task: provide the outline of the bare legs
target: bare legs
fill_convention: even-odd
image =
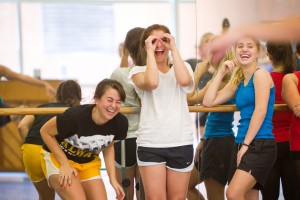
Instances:
[[[190,172],[179,172],[172,170],[166,168],[165,164],[160,164],[156,165],[150,166],[143,167],[145,166],[139,167],[139,169],[142,177],[146,198],[148,200],[184,200],[186,199],[188,184],[190,176]]]

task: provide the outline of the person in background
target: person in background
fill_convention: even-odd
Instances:
[[[292,163],[290,157],[289,131],[291,123],[292,113],[293,111],[289,110],[287,111],[275,111],[272,118],[273,127],[273,133],[276,141],[277,149],[277,157],[274,165],[269,174],[264,188],[262,191],[262,196],[264,200],[273,200],[279,198],[280,188],[280,184],[282,189],[284,198],[288,200],[297,199],[297,194],[296,187],[294,179],[294,174],[292,168]],[[282,87],[282,81],[285,74],[293,73],[295,70],[295,64],[293,58],[293,53],[291,43],[285,42],[276,42],[268,41],[266,45],[267,49],[267,52],[273,67],[273,72],[270,72],[275,85],[275,104],[285,104],[281,97]]]
[[[47,95],[51,96],[55,95],[56,92],[54,88],[47,82],[43,80],[38,79],[33,77],[27,76],[29,75],[22,74],[15,72],[8,68],[2,65],[0,65],[0,80],[3,76],[4,77],[8,80],[14,80],[22,82],[28,84],[40,87],[44,87],[47,93]]]
[[[191,171],[193,167],[193,133],[189,110],[186,99],[187,93],[191,92],[194,88],[193,77],[193,72],[189,64],[183,61],[176,46],[174,38],[166,26],[158,24],[153,24],[145,29],[141,39],[140,51],[141,55],[146,55],[146,61],[145,66],[136,66],[131,69],[128,80],[134,87],[141,100],[141,114],[139,126],[137,133],[137,156],[139,169],[142,179],[145,192],[145,196],[147,200],[158,199],[162,200],[171,199],[186,199],[187,189]],[[171,52],[172,62],[169,58],[169,52]]]
[[[210,39],[214,37],[214,34],[208,32],[204,34],[203,35],[198,46],[198,52],[201,60],[193,59],[195,60],[194,67],[193,66],[193,61],[192,63],[190,58],[190,60],[185,60],[192,66],[194,73],[197,65],[200,68],[198,65],[200,65],[204,64],[204,67],[208,61],[208,55],[203,53],[202,48],[204,48],[210,40]],[[206,119],[208,113],[206,112],[202,112],[200,113],[196,113],[195,123],[196,127],[196,136],[198,142],[200,138],[203,133],[205,125]],[[205,87],[208,81],[212,78],[214,71],[215,71],[213,67],[209,67],[205,72],[206,73],[202,74],[200,79],[196,82],[195,86],[194,86],[196,91],[200,90]],[[196,100],[192,102],[189,102],[189,106],[190,105],[202,104]],[[203,68],[206,69],[206,67]]]
[[[208,199],[224,199],[224,192],[228,179],[228,173],[230,162],[231,153],[234,141],[233,123],[234,119],[234,112],[210,112],[207,117],[205,129],[200,141],[197,147],[194,160],[199,162],[201,162],[199,172],[201,171],[200,175],[192,171],[190,182],[198,175],[199,182],[204,180]],[[195,84],[196,84],[204,73],[211,67],[216,71],[219,69],[226,60],[231,60],[235,58],[234,50],[230,48],[225,56],[218,65],[212,67],[208,62],[199,64],[194,74]],[[205,94],[210,83],[209,81],[204,88],[196,92],[195,90],[191,93],[189,93],[187,99],[189,104],[196,102],[202,103]],[[220,88],[221,89],[227,84],[230,78],[230,72],[223,78]],[[189,200],[199,199],[199,195],[193,190],[189,189],[190,196]],[[225,104],[235,104],[234,98]],[[196,191],[195,185],[194,188]]]
[[[236,105],[240,112],[241,117],[239,121],[238,130],[231,158],[231,163],[229,172],[229,184],[226,192],[226,196],[228,200],[239,199],[259,199],[259,190],[263,189],[267,176],[275,161],[276,157],[276,144],[272,130],[272,117],[274,108],[275,94],[275,88],[271,76],[266,70],[258,68],[258,59],[260,51],[260,44],[259,40],[249,37],[243,37],[236,42],[235,49],[236,59],[225,61],[221,68],[213,79],[208,88],[203,101],[204,106],[212,107],[227,102],[235,97],[236,99]],[[219,90],[223,77],[234,69],[232,78],[226,86],[220,92]]]
[[[47,181],[41,167],[41,158],[40,154],[42,147],[43,141],[40,134],[40,130],[43,125],[55,115],[26,115],[20,122],[18,126],[18,130],[23,141],[22,150],[23,160],[25,171],[35,187],[39,195],[40,200],[55,199],[55,191],[47,185]],[[55,101],[45,104],[38,106],[38,108],[61,107],[70,107],[75,106],[80,104],[82,98],[81,93],[81,88],[78,83],[72,80],[68,80],[60,83],[57,89]]]
[[[272,64],[268,55],[267,48],[265,44],[261,43],[261,48],[260,52],[261,52],[258,60],[259,68],[263,68],[269,72],[273,71],[273,69]]]
[[[123,200],[125,196],[122,188],[116,178],[114,162],[114,142],[117,140],[122,140],[126,138],[128,127],[128,121],[126,117],[119,112],[122,104],[125,100],[126,96],[125,92],[121,84],[117,81],[109,79],[104,79],[97,84],[94,96],[95,104],[86,104],[68,108],[65,112],[51,119],[43,125],[40,131],[42,138],[44,142],[42,156],[42,168],[50,186],[53,188],[62,199],[99,199],[107,200],[108,198],[104,183],[101,177],[101,160],[99,155],[102,151],[109,180],[116,193],[116,199]]]
[[[117,177],[120,183],[122,182],[125,192],[127,200],[134,200],[134,192],[136,187],[136,196],[139,200],[139,175],[136,157],[136,139],[137,137],[135,133],[138,128],[140,117],[139,113],[136,114],[126,114],[129,124],[128,132],[127,133],[127,137],[125,140],[125,166],[122,166],[121,158],[122,152],[122,148],[121,141],[119,141],[114,144],[115,152],[115,162]],[[122,85],[124,89],[126,94],[126,98],[123,106],[135,107],[139,107],[141,106],[139,97],[136,93],[134,88],[127,80],[129,73],[133,66],[125,66],[115,69],[110,78],[119,81]],[[135,27],[127,32],[124,43],[121,64],[127,62],[122,62],[128,59],[127,51],[132,60],[134,65],[138,65],[139,48],[140,44],[140,39],[143,33],[144,28],[139,27]],[[125,167],[125,171],[122,171],[122,167]],[[125,176],[121,174],[125,172]],[[123,176],[126,179],[122,179]],[[127,59],[122,58],[124,57]]]
[[[214,72],[215,71],[213,67],[205,68],[208,62],[208,58],[207,54],[203,54],[201,50],[209,41],[210,39],[214,37],[214,34],[207,32],[201,38],[200,42],[198,46],[198,53],[201,60],[196,59],[192,59],[186,60],[193,68],[195,81],[194,92],[203,89],[207,83],[212,77]],[[203,195],[200,192],[196,187],[199,184],[203,182],[200,179],[200,168],[201,158],[196,156],[195,157],[194,162],[194,166],[192,170],[189,182],[187,196],[189,200],[196,199],[204,199]],[[200,138],[202,138],[203,133],[208,112],[195,112],[195,116],[196,138],[198,143],[200,142]],[[203,102],[201,100],[200,102],[196,100],[192,102],[187,101],[189,105],[199,105]],[[198,71],[199,68],[204,73],[202,74],[197,73],[196,77],[196,70]],[[187,98],[190,99],[191,94],[188,94]],[[198,149],[195,151],[198,152]],[[199,67],[203,65],[203,67]]]
[[[225,34],[227,31],[228,33],[228,31],[230,27],[230,23],[228,19],[229,18],[224,18],[222,22],[222,34]]]
[[[290,152],[292,161],[292,165],[295,173],[296,184],[298,195],[298,200],[300,195],[299,193],[300,189],[300,86],[299,82],[300,78],[300,72],[298,71],[293,73],[285,75],[283,79],[282,86],[282,97],[284,101],[292,111],[293,112],[291,124],[290,129]]]
[[[14,80],[22,82],[28,84],[40,87],[44,87],[46,91],[48,96],[54,96],[56,92],[54,88],[47,82],[39,79],[28,76],[29,75],[22,74],[15,72],[7,67],[2,65],[0,65],[0,81],[2,77],[6,78],[8,80]],[[0,116],[0,127],[4,126],[5,125],[11,121],[11,120],[10,116],[7,116],[3,115],[5,116]],[[9,108],[9,105],[6,104],[0,96],[0,108]]]

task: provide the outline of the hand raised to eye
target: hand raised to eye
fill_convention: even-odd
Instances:
[[[150,50],[155,51],[155,49],[157,45],[158,40],[159,40],[156,36],[152,35],[150,35],[145,41],[145,46],[146,50]]]
[[[163,44],[163,45],[172,51],[173,50],[177,47],[176,46],[174,38],[171,34],[165,33],[161,39],[160,40]]]

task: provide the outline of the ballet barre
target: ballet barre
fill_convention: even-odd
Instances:
[[[62,107],[60,108],[0,108],[0,116],[3,115],[40,115],[55,114],[59,114],[64,112],[68,107]],[[197,106],[189,106],[189,111],[192,112],[233,112],[238,111],[236,105],[220,105],[218,106],[213,107]],[[124,114],[130,114],[139,113],[140,111],[140,107],[121,107],[120,112]],[[275,104],[274,106],[274,110],[277,111],[284,111],[289,109],[287,105],[285,104]]]

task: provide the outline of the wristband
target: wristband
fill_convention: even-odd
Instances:
[[[250,145],[249,145],[243,142],[242,144],[243,146],[247,146],[249,148],[252,146]]]
[[[205,139],[204,138],[200,138],[200,141],[204,141]]]

